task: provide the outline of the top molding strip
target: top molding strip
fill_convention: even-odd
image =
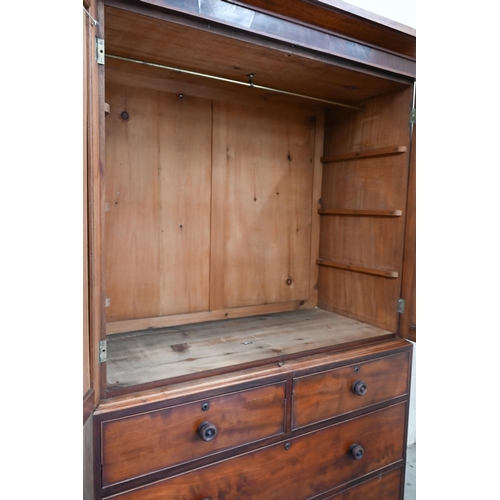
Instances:
[[[416,33],[415,29],[352,5],[341,0],[288,0],[284,2],[280,0],[226,0],[230,3],[249,7],[264,12],[318,28],[339,35],[415,59],[416,55]]]
[[[281,42],[311,50],[370,67],[413,79],[417,76],[415,59],[409,56],[372,45],[353,37],[348,39],[346,35],[339,36],[332,30],[326,30],[313,23],[306,24],[299,19],[286,16],[261,12],[248,5],[252,2],[239,2],[217,0],[137,0],[135,4],[147,4],[194,17],[204,22],[212,22],[228,27],[263,36]],[[296,0],[287,0],[287,2],[277,2],[270,0],[265,4],[280,3],[280,11],[288,13],[288,7],[299,4],[304,7],[308,2]],[[388,29],[384,26],[376,25],[379,34]],[[263,3],[263,0],[252,0],[253,4]],[[402,34],[415,42],[415,38],[408,35]],[[323,17],[327,10],[321,9]],[[357,31],[348,29],[352,35]],[[109,0],[105,3],[115,4]]]

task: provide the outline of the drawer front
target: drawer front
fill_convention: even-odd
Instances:
[[[285,382],[161,410],[152,411],[129,417],[103,422],[101,430],[102,485],[107,486],[128,479],[156,471],[212,454],[216,452],[267,438],[284,432]]]
[[[406,403],[401,403],[351,420],[255,451],[183,474],[109,498],[124,500],[162,500],[166,498],[180,500],[246,500],[250,499],[261,500],[302,500],[323,493],[357,478],[386,466],[403,458]],[[362,458],[354,459],[350,451],[353,444],[361,446],[364,451]]]
[[[357,486],[344,491],[327,499],[328,500],[401,500],[402,494],[404,490],[402,482],[403,476],[403,469],[400,468],[378,476]]]
[[[407,352],[356,364],[294,379],[293,392],[292,429],[296,429],[381,402],[406,394],[408,389],[409,371],[409,356]]]

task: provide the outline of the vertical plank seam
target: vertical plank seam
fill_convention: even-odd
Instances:
[[[212,250],[213,236],[212,232],[213,224],[213,187],[214,183],[213,178],[214,152],[214,101],[212,98],[210,101],[210,108],[211,112],[210,127],[211,127],[210,134],[211,139],[210,140],[211,152],[210,156],[211,160],[210,165],[210,207],[209,230],[209,244],[208,267],[208,311],[212,311]]]

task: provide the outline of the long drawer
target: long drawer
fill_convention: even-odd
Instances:
[[[296,429],[331,418],[403,395],[408,392],[409,372],[409,356],[408,351],[374,360],[355,364],[310,375],[294,378],[293,387],[292,428]]]
[[[101,433],[102,485],[106,486],[213,454],[217,452],[264,439],[284,432],[285,398],[285,382],[238,392],[222,396],[118,419],[101,422]]]
[[[403,468],[399,468],[377,476],[361,484],[348,489],[342,492],[332,496],[324,500],[399,500],[401,496]]]
[[[123,500],[162,500],[166,499],[187,500],[251,500],[303,500],[325,492],[387,466],[403,459],[406,403],[400,403],[350,420],[251,452],[114,496],[108,498]],[[394,496],[383,500],[395,500],[400,497]]]

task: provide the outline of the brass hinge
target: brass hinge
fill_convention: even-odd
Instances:
[[[104,40],[96,37],[96,60],[98,64],[104,65],[105,63],[105,57]]]
[[[397,312],[401,314],[403,314],[405,310],[405,300],[400,298],[398,301],[398,305]]]
[[[415,124],[416,122],[416,108],[412,108],[411,112],[410,113],[410,124]]]
[[[107,341],[105,340],[99,342],[99,364],[103,363],[107,361]]]

